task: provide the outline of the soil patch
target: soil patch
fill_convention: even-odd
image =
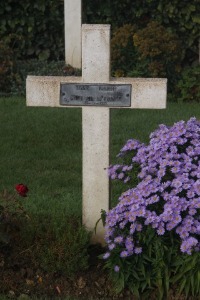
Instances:
[[[58,272],[50,273],[45,272],[37,263],[32,261],[31,249],[27,249],[24,253],[19,253],[18,249],[5,249],[0,252],[0,292],[12,298],[19,298],[28,299],[34,296],[51,299],[62,298],[69,296],[82,299],[130,299],[130,295],[128,291],[124,292],[123,294],[117,295],[114,294],[113,288],[106,272],[103,267],[103,262],[98,257],[105,250],[98,245],[89,247],[89,263],[90,267],[86,270],[78,273],[73,278],[69,278]]]

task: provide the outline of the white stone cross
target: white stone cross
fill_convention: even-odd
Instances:
[[[65,34],[65,62],[75,68],[77,68],[81,69],[81,35],[82,13],[82,1],[80,0],[64,0],[64,12]]]
[[[101,84],[119,85],[127,84],[131,85],[130,108],[163,109],[166,107],[167,83],[167,79],[118,78],[110,78],[110,25],[82,25],[82,77],[48,77],[28,76],[26,90],[27,106],[69,107],[60,103],[60,90],[61,84],[74,83],[75,88],[81,83],[83,88],[88,85]],[[109,127],[110,119],[109,114],[110,110],[110,106],[103,107],[101,106],[85,106],[79,105],[82,109],[83,152],[83,196],[82,209],[83,223],[88,230],[94,230],[95,225],[100,216],[101,209],[108,211],[109,207],[109,179],[107,173],[107,169],[109,165]],[[97,229],[97,233],[93,235],[93,242],[99,242],[103,244],[104,233],[104,229],[102,225],[98,225]]]

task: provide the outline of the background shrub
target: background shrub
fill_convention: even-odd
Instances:
[[[47,0],[49,1],[41,0],[32,1],[25,0],[22,2],[15,0],[8,0],[6,3],[1,1],[0,6],[0,17],[1,21],[0,26],[0,39],[3,41],[10,33],[14,33],[20,37],[20,41],[15,42],[15,49],[18,54],[18,59],[24,59],[33,58],[57,60],[64,58],[64,3],[63,1]]]
[[[200,65],[196,66],[190,67],[188,67],[182,72],[181,77],[181,78],[178,83],[178,92],[177,90],[178,96],[178,100],[181,101],[185,102],[186,101],[195,101],[200,102]]]
[[[186,0],[176,0],[172,3],[166,0],[147,0],[142,1],[138,0],[134,1],[134,6],[131,0],[122,1],[118,0],[111,1],[89,0],[83,0],[83,23],[110,23],[112,26],[112,75],[117,76],[132,76],[136,77],[145,76],[167,76],[169,80],[169,92],[177,92],[175,85],[181,65],[183,67],[192,65],[198,61],[199,51],[199,42],[200,20],[199,16],[200,4],[199,0],[193,0],[192,3]],[[0,1],[0,36],[1,44],[0,57],[2,62],[0,70],[0,89],[1,93],[17,93],[24,89],[25,84],[21,72],[15,64],[17,61],[21,61],[33,59],[49,61],[64,61],[64,0],[35,0],[33,3],[28,0],[24,0],[23,3],[16,0],[9,0],[5,2]],[[154,50],[158,47],[162,48],[161,54],[150,53],[149,44]],[[156,40],[153,35],[153,31],[158,35],[161,42],[156,44]],[[132,45],[131,39],[131,35],[135,36],[135,46]],[[153,28],[153,24],[159,24],[159,29]],[[146,33],[147,29],[152,35],[151,39]],[[12,39],[8,40],[9,35],[12,35]]]
[[[196,0],[191,1],[193,2],[177,0],[169,2],[168,0],[142,0],[144,1],[136,0],[133,5],[132,0],[123,1],[119,0],[110,1],[110,0],[103,1],[97,0],[83,0],[83,12],[84,22],[91,23],[111,23],[114,29],[122,26],[127,23],[132,24],[136,24],[141,29],[145,27],[149,22],[154,20],[156,21],[172,32],[177,34],[183,44],[185,52],[184,62],[192,62],[198,59],[198,43],[200,27],[200,19],[199,15],[200,7],[200,2]]]
[[[138,31],[133,35],[133,39],[134,45],[138,50],[140,54],[140,59],[146,60],[149,73],[154,77],[166,77],[171,78],[174,72],[176,73],[180,71],[180,64],[182,60],[183,56],[181,44],[179,38],[174,34],[170,32],[157,22],[153,21],[148,24],[145,28]]]
[[[191,63],[198,59],[198,43],[200,27],[200,17],[199,19],[200,3],[198,0],[189,1],[176,0],[172,2],[165,0],[137,0],[133,2],[130,0],[123,1],[119,0],[107,0],[103,1],[97,0],[83,0],[83,23],[110,23],[113,29],[119,28],[125,24],[137,25],[139,29],[144,28],[150,21],[155,20],[168,29],[178,35],[183,45],[185,52],[185,61]],[[0,2],[0,39],[2,40],[11,33],[14,33],[21,37],[21,41],[18,41],[15,45],[20,59],[35,58],[56,60],[60,59],[64,59],[64,0],[37,0],[33,1],[25,0],[22,2],[15,0],[7,0],[5,4],[4,0]]]
[[[171,91],[179,76],[181,69],[181,64],[184,56],[184,52],[182,49],[182,45],[178,37],[157,22],[153,21],[148,23],[146,27],[142,29],[139,29],[135,26],[127,24],[115,30],[111,42],[112,71],[114,76],[147,77],[168,77],[169,89]]]
[[[9,46],[4,42],[0,41],[0,62],[1,60],[0,69],[0,90],[4,92],[8,92],[13,79],[13,52]]]
[[[126,75],[128,71],[133,70],[135,66],[136,56],[137,55],[135,50],[133,46],[133,42],[132,40],[133,36],[137,29],[137,27],[133,25],[129,24],[127,24],[121,27],[120,27],[114,31],[113,36],[111,40],[111,62],[113,75],[117,77],[124,76]]]

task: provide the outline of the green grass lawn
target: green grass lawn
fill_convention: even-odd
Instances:
[[[80,109],[71,110],[44,108],[34,108],[26,107],[25,99],[21,98],[2,98],[0,101],[0,118],[1,122],[0,131],[1,140],[0,149],[0,157],[1,172],[0,189],[12,189],[16,183],[22,182],[28,186],[30,191],[26,204],[31,206],[31,210],[38,212],[42,211],[47,214],[65,214],[67,211],[76,214],[81,214],[81,113]]]
[[[64,217],[68,214],[74,214],[81,217],[82,177],[82,144],[81,121],[81,109],[77,108],[66,109],[56,108],[46,108],[26,107],[25,99],[20,97],[14,97],[10,98],[0,98],[0,119],[1,123],[0,130],[0,190],[7,189],[11,191],[17,183],[23,183],[27,185],[30,191],[29,196],[26,201],[27,208],[34,212],[48,215],[52,215],[56,218]],[[161,123],[170,125],[179,120],[186,120],[192,116],[200,118],[200,108],[199,104],[183,104],[169,103],[166,110],[143,110],[111,109],[111,163],[116,163],[115,157],[127,139],[131,138],[135,138],[148,143],[148,135]]]

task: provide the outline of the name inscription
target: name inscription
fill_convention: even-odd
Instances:
[[[98,106],[121,107],[129,107],[131,104],[131,84],[92,84],[70,83],[63,83],[60,87],[60,105],[77,106]]]

